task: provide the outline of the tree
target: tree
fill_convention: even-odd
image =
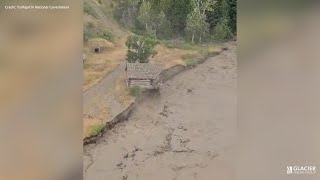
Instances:
[[[233,34],[236,34],[237,32],[237,1],[235,0],[229,0],[229,9],[230,9],[229,11],[230,22],[229,24],[231,25],[229,25]]]
[[[222,19],[216,26],[214,29],[214,33],[213,37],[217,40],[224,40],[228,39],[231,35],[232,34],[230,29],[228,25],[228,21],[226,19]]]
[[[225,40],[229,38],[232,34],[232,33],[229,26],[230,19],[229,14],[229,6],[226,0],[222,0],[221,5],[221,12],[222,16],[220,20],[214,29],[214,38],[218,40]]]
[[[137,17],[140,22],[145,25],[145,30],[148,31],[150,27],[148,26],[150,25],[152,21],[151,12],[151,3],[146,0],[143,0],[138,13],[138,17]]]
[[[199,41],[201,44],[202,40],[202,37],[209,32],[209,25],[206,21],[206,12],[209,11],[213,11],[212,6],[215,2],[216,1],[210,0],[192,0],[192,4],[193,8],[192,12],[188,15],[187,22],[187,32],[189,32],[191,34],[192,38],[191,40],[193,44],[195,41],[195,36],[198,36],[199,37]]]
[[[169,19],[171,23],[173,29],[177,35],[183,35],[185,30],[187,17],[190,12],[191,12],[192,8],[191,4],[191,0],[171,0],[171,2],[168,10],[167,11],[163,10],[166,12],[167,12],[167,16]]]
[[[195,36],[196,34],[199,30],[199,24],[201,23],[200,20],[200,13],[197,12],[199,11],[195,11],[195,10],[189,14],[187,20],[187,25],[186,29],[188,33],[191,33],[192,39],[192,43],[194,43]]]
[[[157,27],[156,33],[158,38],[165,39],[169,39],[172,34],[171,24],[169,20],[166,17],[165,13],[162,10],[158,16],[157,21],[158,22]]]
[[[127,55],[127,61],[130,63],[134,63],[138,61],[138,62],[143,63],[147,63],[149,62],[149,58],[150,56],[155,54],[154,48],[157,44],[158,42],[153,38],[149,36],[142,36],[134,35],[128,37],[126,44],[128,48]]]
[[[114,0],[115,6],[113,12],[113,14],[116,20],[117,20],[123,25],[128,28],[130,28],[134,26],[136,22],[138,7],[139,0],[118,0],[116,1]]]
[[[229,6],[227,2],[227,0],[222,0],[221,3],[221,9],[222,19],[230,20],[229,19]]]
[[[169,10],[171,5],[172,0],[160,0],[159,4],[160,10],[166,12],[164,13],[168,13]]]

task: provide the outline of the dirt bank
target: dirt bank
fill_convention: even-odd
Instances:
[[[145,99],[132,111],[128,121],[118,124],[110,131],[105,133],[99,143],[85,146],[84,167],[84,179],[93,180],[107,179],[112,180],[154,180],[205,179],[233,179],[233,160],[232,155],[236,125],[236,65],[235,46],[231,45],[229,50],[209,59],[197,67],[181,73],[165,83],[160,95],[155,93],[150,95]]]

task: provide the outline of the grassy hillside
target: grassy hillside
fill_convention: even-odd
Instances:
[[[129,32],[119,26],[117,22],[114,20],[110,14],[111,9],[106,0],[106,4],[101,5],[97,1],[89,0],[84,0],[84,20],[83,18],[84,25],[84,52],[86,56],[84,63],[84,80],[83,89],[86,90],[91,87],[98,82],[115,68],[119,63],[125,59],[126,52],[125,43],[126,39],[129,34]],[[113,44],[113,48],[109,48],[101,53],[97,54],[92,52],[89,45],[88,41],[95,38],[102,38],[108,41]]]

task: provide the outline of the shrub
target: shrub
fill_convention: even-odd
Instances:
[[[95,22],[90,22],[92,21],[88,22],[87,27],[87,28],[92,29],[96,27],[97,26],[93,23]]]
[[[92,15],[94,14],[93,8],[86,2],[84,2],[83,7],[83,12],[87,14]]]
[[[84,28],[83,37],[83,42],[87,42],[89,39],[91,35],[90,32],[85,29]]]
[[[109,41],[113,41],[114,39],[114,37],[110,30],[104,30],[101,28],[97,28],[93,22],[90,22],[84,26],[83,35],[83,41],[86,42],[90,39],[93,38],[101,38],[105,39]]]
[[[106,30],[102,30],[104,31],[99,32],[99,37],[105,39],[109,41],[113,41],[113,35],[110,31]]]

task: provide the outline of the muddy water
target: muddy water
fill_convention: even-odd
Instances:
[[[204,180],[210,180],[214,179],[225,180],[234,179],[234,167],[233,156],[236,128],[236,63],[235,46],[230,44],[230,49],[215,57],[209,59],[204,63],[195,68],[181,73],[165,83],[160,95],[153,94],[138,107],[126,122],[117,126],[103,137],[103,141],[98,144],[85,147],[84,166],[84,180],[191,180],[195,179]]]

